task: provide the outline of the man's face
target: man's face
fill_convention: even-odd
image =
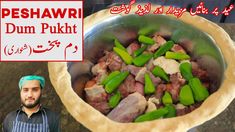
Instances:
[[[41,92],[40,83],[38,80],[29,80],[27,81],[26,81],[24,85],[23,85],[20,93],[21,99],[21,101],[24,107],[28,108],[32,108],[36,106],[40,103]]]

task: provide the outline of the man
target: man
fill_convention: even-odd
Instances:
[[[59,132],[60,130],[59,116],[55,113],[48,109],[44,107],[40,104],[40,99],[42,94],[42,90],[45,86],[45,80],[43,77],[34,75],[29,75],[21,78],[19,82],[20,95],[22,104],[20,108],[17,110],[9,113],[4,120],[3,125],[3,132]]]

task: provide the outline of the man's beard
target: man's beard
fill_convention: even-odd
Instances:
[[[23,106],[27,108],[33,108],[39,104],[40,104],[40,102],[41,94],[40,97],[36,100],[35,101],[33,104],[25,104],[26,101],[23,101],[21,100]]]

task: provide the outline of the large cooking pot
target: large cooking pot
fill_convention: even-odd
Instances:
[[[111,15],[108,9],[94,14],[84,19],[85,38],[84,45],[84,62],[49,62],[48,65],[51,82],[64,105],[73,117],[92,131],[165,131],[185,131],[206,121],[214,117],[224,110],[235,97],[235,64],[233,61],[235,57],[235,49],[232,41],[227,33],[219,26],[199,16],[192,16],[188,13],[184,13],[179,19],[171,15],[150,15],[139,16],[132,13],[125,15]],[[212,87],[210,92],[214,93],[208,97],[199,108],[186,115],[173,118],[162,119],[140,123],[119,123],[109,119],[84,101],[83,89],[85,82],[91,78],[91,66],[101,57],[104,50],[111,50],[113,46],[113,39],[117,38],[126,46],[137,37],[139,32],[150,34],[157,31],[160,31],[188,50],[193,59],[198,61],[200,65],[208,71],[210,80],[212,80]],[[153,7],[152,9],[157,9]]]

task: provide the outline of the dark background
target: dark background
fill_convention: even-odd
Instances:
[[[43,92],[42,100],[41,101],[43,105],[55,111],[60,113],[61,117],[61,124],[62,132],[85,132],[90,131],[76,121],[68,112],[61,102],[60,98],[59,98],[50,82],[48,73],[47,62],[0,62],[0,124],[0,132],[1,130],[3,120],[8,113],[16,109],[20,106],[20,99],[18,87],[18,81],[23,75],[32,74],[36,74],[44,76],[46,79],[46,87]],[[224,111],[214,118],[212,120],[208,121],[201,125],[191,129],[190,132],[235,132],[235,99]],[[84,2],[84,17],[113,5],[124,3],[130,3],[126,0],[86,0]],[[216,17],[212,15],[204,15],[204,17],[208,19],[217,23],[228,32],[232,39],[235,40],[235,9],[233,9],[230,15],[226,17],[221,15]],[[149,0],[148,2],[165,5],[174,5],[180,7],[186,7],[188,8],[197,6],[200,1],[196,0]],[[222,9],[230,4],[230,3],[234,3],[234,0],[204,0],[205,4],[209,9],[213,9],[215,7]],[[227,24],[231,22],[233,24]]]

